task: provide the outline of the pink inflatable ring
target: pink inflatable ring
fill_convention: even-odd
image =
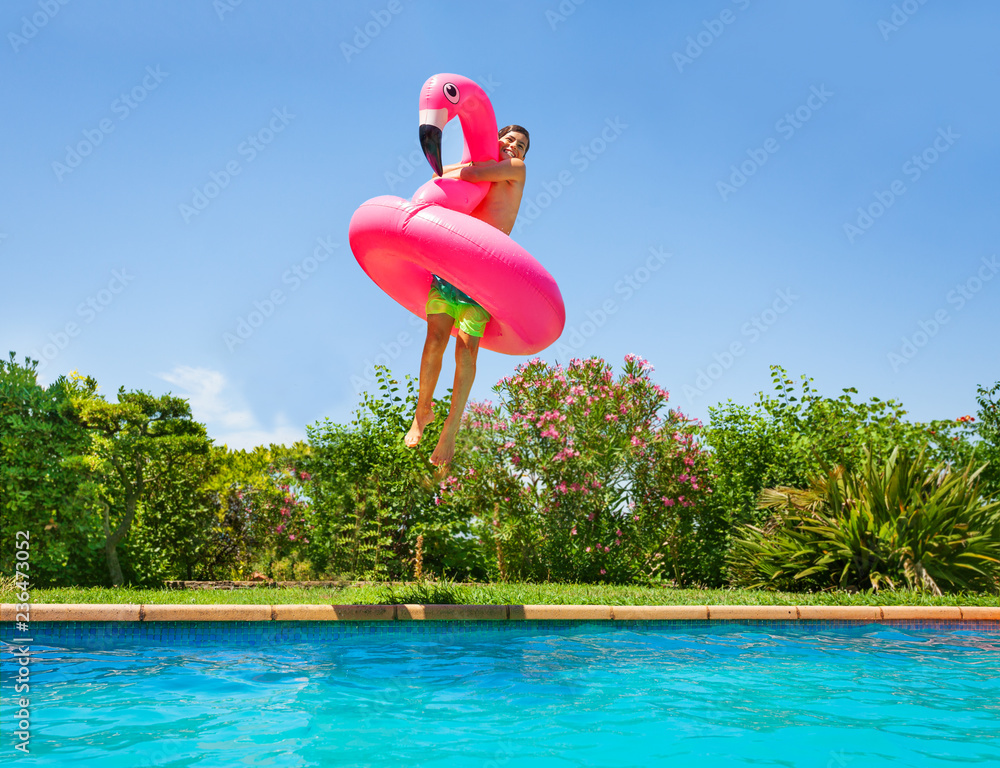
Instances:
[[[563,331],[565,320],[564,302],[553,278],[531,255],[500,230],[469,215],[486,195],[490,184],[435,178],[420,187],[410,201],[394,196],[380,196],[363,203],[353,215],[349,229],[350,246],[360,266],[379,287],[408,310],[422,318],[434,273],[477,300],[491,315],[480,344],[485,348],[512,355],[532,355],[553,343]],[[454,116],[460,119],[465,142],[462,163],[499,158],[497,127],[492,105],[483,90],[470,79],[455,74],[440,74],[430,78],[422,88],[420,103],[420,140],[425,153],[437,176],[443,172],[440,152],[442,129]]]

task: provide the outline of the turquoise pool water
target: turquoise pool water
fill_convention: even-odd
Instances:
[[[273,629],[235,646],[216,639],[215,629],[193,634],[189,644],[166,644],[129,626],[127,636],[110,638],[100,630],[70,648],[36,638],[31,675],[31,755],[24,758],[12,750],[12,669],[9,645],[3,653],[3,761],[22,766],[455,766],[492,768],[502,766],[813,766],[826,767],[1000,765],[1000,633],[944,629],[920,630],[880,625],[855,626],[649,623],[609,628],[609,623],[519,625],[498,630],[468,625],[392,622],[369,634],[360,628],[339,634],[303,627],[285,633]]]

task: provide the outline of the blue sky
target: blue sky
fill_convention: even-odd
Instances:
[[[994,3],[720,0],[678,3],[539,2],[495,4],[401,0],[366,2],[76,2],[10,0],[0,10],[0,90],[8,111],[0,126],[4,164],[0,203],[0,347],[40,359],[43,383],[72,370],[95,376],[108,397],[120,387],[186,396],[215,441],[237,447],[299,439],[320,418],[348,421],[376,361],[388,362],[396,375],[417,374],[424,324],[389,299],[361,271],[347,247],[347,222],[360,203],[382,193],[409,197],[431,172],[416,150],[418,89],[433,73],[456,72],[477,80],[491,96],[499,123],[519,122],[532,132],[525,195],[514,237],[554,275],[564,295],[568,320],[563,338],[539,356],[551,361],[598,355],[619,365],[627,352],[647,357],[675,407],[702,420],[718,402],[750,403],[770,385],[769,365],[810,376],[825,395],[854,385],[863,397],[899,398],[917,421],[974,414],[976,387],[1000,380],[1000,228],[997,187],[1000,112],[996,97],[1000,6]],[[472,397],[481,400],[524,359],[483,351]],[[447,133],[445,162],[457,160],[460,135]],[[450,384],[454,368],[449,351],[438,392]]]

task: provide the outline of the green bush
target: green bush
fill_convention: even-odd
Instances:
[[[366,579],[412,579],[417,535],[424,535],[423,570],[464,579],[480,577],[485,573],[467,519],[435,504],[435,490],[429,458],[440,432],[442,417],[428,426],[418,447],[407,449],[402,440],[409,427],[416,404],[415,383],[408,376],[405,397],[386,367],[376,366],[380,396],[364,393],[362,403],[349,427],[326,421],[307,427],[310,451],[302,466],[309,478],[303,485],[313,507],[316,530],[310,556],[322,572],[356,574]],[[448,402],[435,401],[435,413],[447,414]]]
[[[940,594],[945,591],[978,590],[997,592],[1000,576],[1000,502],[985,501],[979,480],[980,472],[971,465],[960,471],[942,463],[932,465],[925,450],[915,455],[904,448],[896,448],[883,462],[870,452],[861,467],[840,467],[812,476],[806,489],[780,487],[764,490],[760,500],[761,509],[778,511],[764,526],[744,526],[734,544],[731,561],[735,585],[793,591],[797,589],[906,589]]]
[[[775,395],[758,394],[758,402],[750,408],[729,402],[710,409],[710,423],[702,430],[703,438],[712,451],[715,501],[727,507],[733,527],[763,522],[763,516],[755,503],[762,489],[779,485],[804,486],[810,477],[831,466],[844,466],[849,472],[865,464],[869,452],[876,462],[885,461],[896,447],[913,454],[925,449],[932,458],[961,466],[973,458],[968,436],[973,429],[964,421],[937,421],[925,424],[907,422],[905,410],[899,402],[872,397],[868,402],[856,402],[852,396],[858,394],[854,388],[846,388],[838,398],[821,397],[804,375],[799,392],[783,368],[771,366]]]
[[[972,424],[977,440],[974,446],[971,460],[986,464],[982,474],[982,488],[985,495],[992,499],[1000,500],[1000,380],[988,389],[979,385],[977,389],[977,400],[979,407],[976,420],[964,416],[966,423]]]
[[[46,388],[37,383],[37,361],[26,359],[23,365],[17,363],[13,352],[8,361],[0,360],[0,546],[0,572],[14,574],[15,536],[19,530],[29,534],[30,570],[27,574],[33,586],[107,583],[107,570],[104,564],[104,536],[100,526],[99,507],[91,477],[85,466],[93,438],[80,420],[75,400],[97,385],[81,377],[60,377]]]

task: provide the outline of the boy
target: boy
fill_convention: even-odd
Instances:
[[[424,429],[435,417],[432,407],[433,395],[452,328],[457,324],[456,355],[456,370],[450,409],[431,459],[434,466],[444,466],[452,461],[461,418],[474,380],[479,341],[490,318],[488,312],[470,297],[435,275],[426,306],[428,329],[420,366],[418,401],[414,420],[404,439],[406,446],[412,448],[419,443]],[[448,166],[444,170],[443,178],[457,178],[473,182],[491,181],[489,192],[471,215],[509,235],[516,219],[524,187],[525,167],[523,160],[529,146],[529,133],[520,126],[510,125],[498,131],[501,159]]]

